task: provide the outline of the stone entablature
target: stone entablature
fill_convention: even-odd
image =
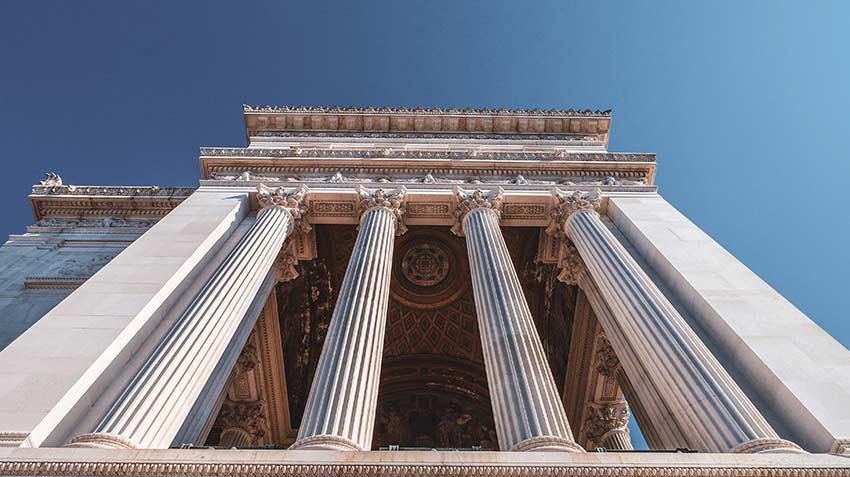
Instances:
[[[113,227],[132,226],[147,227],[159,220],[194,192],[195,188],[184,187],[132,186],[86,186],[64,185],[60,180],[51,182],[46,181],[34,186],[29,197],[37,227]]]
[[[243,107],[247,134],[251,137],[265,131],[298,131],[399,132],[486,134],[490,133],[518,135],[531,134],[592,135],[601,143],[607,145],[611,116],[611,111],[539,110],[469,109],[354,108],[340,108],[273,106],[252,107],[247,105]]]
[[[218,157],[202,156],[201,160],[204,180],[323,183],[367,183],[374,182],[408,184],[468,184],[468,188],[480,184],[512,185],[534,188],[560,186],[617,186],[619,190],[655,191],[654,181],[655,163],[628,163],[594,162],[583,163],[557,162],[545,163],[533,162],[461,161],[433,160],[415,161],[344,159],[286,159],[260,158],[246,160],[235,157]]]

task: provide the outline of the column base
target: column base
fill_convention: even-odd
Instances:
[[[72,439],[65,447],[76,448],[118,449],[134,449],[139,447],[132,441],[119,435],[108,433],[90,433],[83,434]]]
[[[289,450],[324,450],[347,451],[361,451],[366,450],[353,441],[339,436],[331,435],[314,435],[297,441],[289,447]]]
[[[804,454],[808,453],[794,443],[783,439],[775,438],[759,438],[745,442],[734,447],[729,451],[732,453],[751,454],[760,453],[777,453]]]
[[[526,439],[513,446],[509,451],[526,452],[585,452],[584,448],[572,441],[563,438],[552,436],[543,436]]]

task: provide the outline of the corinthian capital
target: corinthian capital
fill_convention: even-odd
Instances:
[[[556,203],[552,213],[552,222],[545,232],[551,234],[563,232],[563,225],[570,216],[577,211],[582,210],[587,210],[598,211],[601,201],[601,193],[599,189],[588,192],[576,191],[570,192],[561,190],[557,188],[553,188],[551,192]]]
[[[454,192],[457,202],[457,206],[454,213],[456,221],[452,228],[452,232],[459,236],[463,236],[462,224],[465,218],[470,212],[479,208],[484,208],[492,210],[500,217],[503,198],[503,189],[499,187],[493,190],[485,191],[478,189],[471,191],[465,190],[455,185]]]
[[[396,234],[401,235],[405,233],[407,229],[402,220],[405,213],[403,205],[407,190],[404,186],[386,192],[383,188],[370,189],[358,184],[357,190],[358,204],[361,213],[361,217],[368,211],[376,207],[382,207],[388,209],[395,215],[396,219],[397,229]]]
[[[262,184],[257,185],[258,200],[261,210],[270,207],[281,207],[287,209],[290,213],[294,221],[295,230],[304,233],[309,232],[312,228],[306,218],[308,209],[304,203],[305,196],[309,190],[306,185],[302,185],[298,188],[288,192],[282,187],[270,188]]]
[[[617,430],[628,432],[627,427],[630,416],[628,405],[624,400],[620,402],[590,403],[590,412],[585,423],[586,427],[586,436],[590,440],[598,447],[603,446],[603,442],[605,437],[609,432]]]

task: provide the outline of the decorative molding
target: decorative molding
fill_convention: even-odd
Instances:
[[[358,476],[375,476],[436,477],[449,475],[460,477],[485,475],[489,477],[618,477],[622,476],[651,477],[662,475],[666,477],[846,477],[850,475],[850,468],[836,465],[731,464],[679,463],[666,462],[662,464],[594,464],[561,462],[550,464],[471,464],[467,465],[442,463],[350,463],[316,462],[308,463],[224,461],[215,462],[199,459],[192,461],[175,456],[173,460],[143,461],[144,451],[135,451],[131,457],[90,460],[80,457],[74,460],[53,460],[36,462],[22,459],[8,459],[0,462],[0,474],[14,476],[60,475],[93,476],[215,476],[294,475],[306,477]],[[252,452],[252,459],[258,459],[257,452]]]
[[[26,439],[29,434],[28,432],[16,431],[0,431],[0,448],[5,447],[17,447]]]
[[[568,109],[524,109],[520,108],[512,109],[499,108],[495,109],[485,108],[418,108],[396,107],[350,107],[328,106],[293,106],[285,105],[277,106],[267,105],[255,106],[243,104],[243,113],[264,113],[268,112],[279,113],[364,114],[381,114],[404,115],[416,114],[421,115],[495,115],[561,117],[611,117],[612,110],[596,110],[586,109],[582,110]]]
[[[396,149],[388,156],[385,148],[370,148],[360,147],[334,148],[315,146],[306,147],[303,145],[296,148],[283,147],[279,148],[241,148],[207,147],[200,148],[200,157],[242,157],[265,158],[352,158],[373,159],[390,157],[401,159],[441,159],[464,160],[473,159],[477,161],[491,160],[496,161],[555,161],[570,162],[655,163],[656,155],[649,153],[570,152],[566,152],[561,149],[530,151],[485,151],[477,150],[473,153],[468,150],[434,150]]]
[[[134,186],[87,186],[63,185],[60,178],[56,184],[50,185],[50,181],[42,181],[37,185],[33,185],[31,193],[34,195],[55,195],[78,196],[108,196],[131,197],[186,197],[196,190],[195,188],[185,187]]]
[[[89,277],[67,277],[45,276],[30,276],[24,278],[24,287],[27,289],[75,289],[84,283]],[[2,441],[2,437],[0,437],[0,441]]]
[[[353,132],[349,131],[343,132],[299,131],[258,131],[256,137],[310,138],[334,138],[383,139],[427,139],[450,140],[460,139],[471,140],[481,140],[542,141],[552,141],[576,143],[570,145],[598,145],[600,142],[597,137],[591,135],[581,136],[570,134],[523,134],[520,138],[515,134],[484,134],[468,133],[464,134],[440,132],[433,133],[423,132]]]
[[[83,228],[149,228],[154,225],[157,221],[145,220],[128,220],[123,218],[107,216],[107,217],[91,219],[49,218],[41,219],[34,224],[35,227]]]
[[[37,226],[52,227],[56,226],[63,227],[71,226],[78,227],[148,227],[163,217],[195,191],[195,188],[155,187],[87,186],[59,185],[42,185],[34,185],[29,199],[34,213]],[[40,222],[45,219],[55,219],[57,222]]]
[[[465,190],[456,185],[454,189],[454,194],[457,204],[454,214],[455,218],[455,222],[452,228],[452,232],[459,236],[463,236],[462,223],[469,213],[476,209],[483,208],[493,210],[499,217],[501,214],[504,190],[500,187],[487,191],[477,189],[470,191]]]

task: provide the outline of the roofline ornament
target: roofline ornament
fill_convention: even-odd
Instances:
[[[582,110],[568,109],[551,109],[545,110],[541,109],[471,108],[445,108],[371,107],[310,106],[292,105],[259,105],[255,106],[243,104],[243,113],[304,113],[319,114],[323,113],[334,114],[386,114],[409,115],[413,114],[436,115],[490,115],[560,117],[611,117],[612,109],[602,110],[596,110],[586,109]]]

